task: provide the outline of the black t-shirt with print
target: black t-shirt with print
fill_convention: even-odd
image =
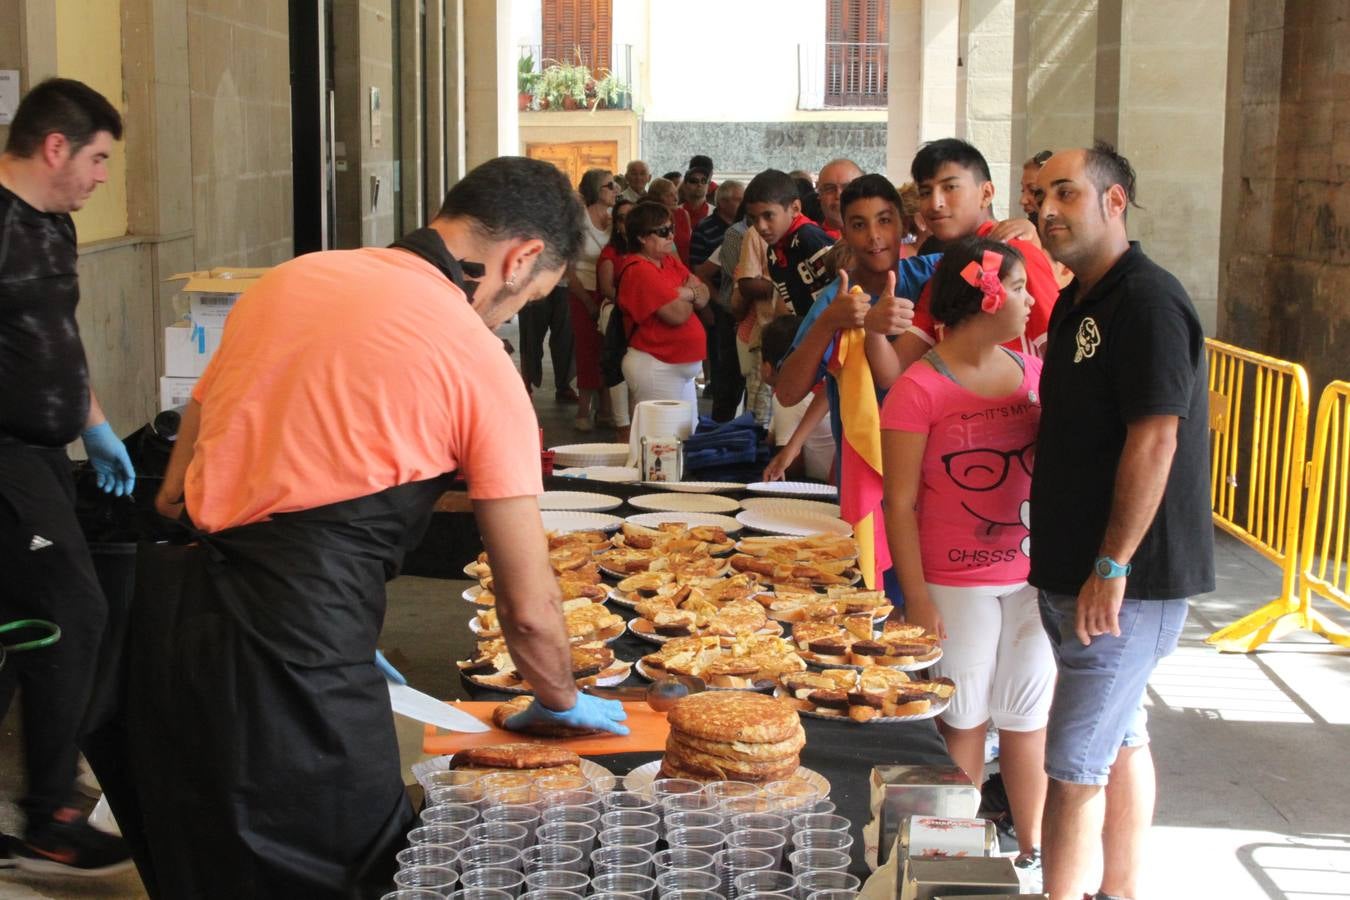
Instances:
[[[821,228],[803,218],[799,225],[775,246],[768,247],[769,275],[780,298],[789,303],[796,314],[805,317],[810,310],[818,293],[833,280],[824,277],[824,258],[835,243]]]
[[[1194,307],[1181,284],[1132,242],[1128,251],[1080,302],[1075,302],[1079,283],[1073,282],[1062,293],[1051,320],[1040,387],[1043,407],[1031,492],[1031,584],[1046,590],[1076,595],[1092,571],[1111,512],[1115,478],[1129,422],[1144,415],[1180,416],[1175,456],[1157,516],[1134,554],[1125,596],[1140,599],[1169,599],[1187,597],[1214,590],[1213,536],[1210,506],[1206,362],[1203,330]]]
[[[74,314],[79,300],[76,231],[70,215],[41,212],[0,186],[0,386],[0,435],[35,445],[60,447],[76,439],[86,423],[89,409],[89,383],[87,361]]]

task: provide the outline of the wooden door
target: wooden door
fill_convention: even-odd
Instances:
[[[526,156],[551,163],[566,175],[574,186],[578,184],[583,173],[589,169],[600,168],[616,173],[618,165],[618,141],[583,141],[570,142],[527,143]]]

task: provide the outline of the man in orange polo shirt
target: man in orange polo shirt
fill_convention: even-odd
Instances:
[[[473,170],[450,191],[435,221],[391,247],[309,254],[277,267],[242,296],[228,319],[220,348],[195,390],[156,506],[175,517],[184,504],[195,542],[182,548],[145,548],[139,567],[126,722],[132,796],[111,797],[152,897],[378,897],[393,876],[395,854],[412,823],[384,679],[372,662],[385,608],[385,584],[417,541],[453,472],[463,473],[493,568],[502,628],[519,670],[535,687],[536,702],[509,725],[541,720],[626,733],[621,705],[576,693],[561,603],[536,502],[541,485],[536,419],[520,379],[492,329],[553,287],[579,247],[582,210],[565,177],[547,163],[502,157]]]

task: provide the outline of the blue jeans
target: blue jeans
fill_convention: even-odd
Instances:
[[[1143,704],[1147,682],[1158,662],[1175,651],[1188,611],[1187,599],[1153,600],[1124,599],[1119,614],[1120,636],[1098,635],[1085,647],[1075,634],[1076,596],[1040,591],[1041,619],[1054,651],[1058,672],[1047,731],[1045,766],[1048,776],[1063,782],[1104,786],[1120,748],[1141,746],[1148,742],[1146,711]]]

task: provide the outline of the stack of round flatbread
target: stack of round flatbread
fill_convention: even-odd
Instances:
[[[660,777],[681,777],[704,781],[727,780],[766,783],[791,777],[799,767],[799,753],[806,740],[797,711],[789,703],[760,694],[738,691],[718,691],[692,694],[680,700],[667,714],[670,732],[660,770]]]

